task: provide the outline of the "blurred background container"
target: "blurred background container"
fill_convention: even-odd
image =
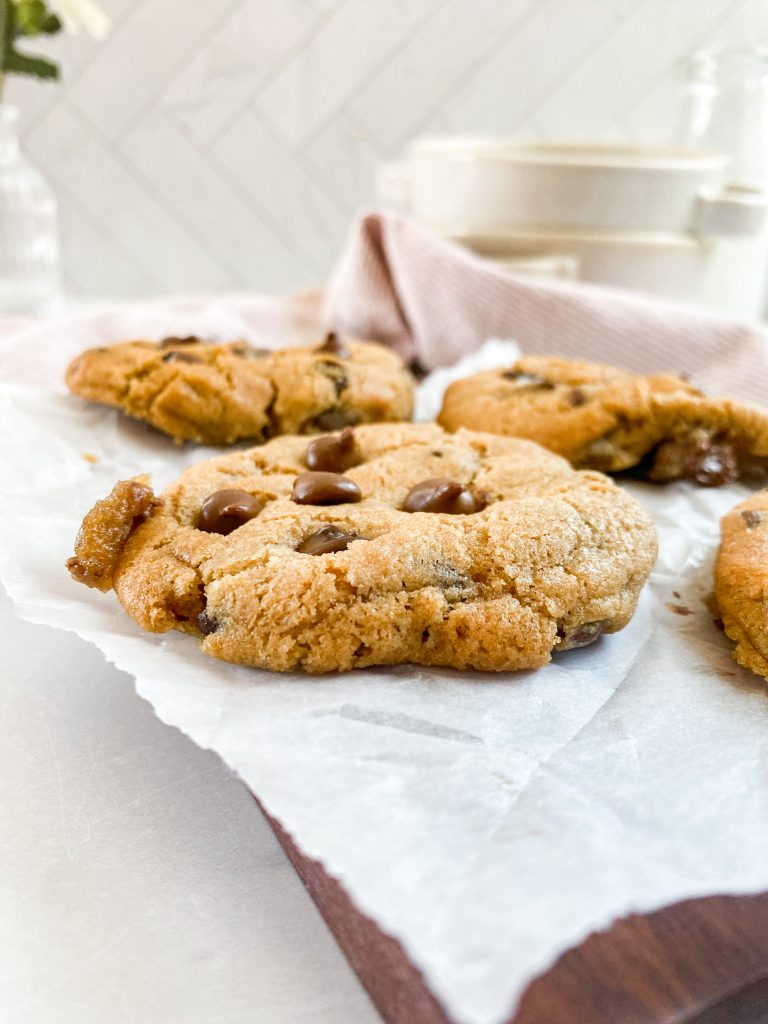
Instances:
[[[355,210],[373,200],[376,168],[400,155],[413,137],[451,132],[499,133],[526,140],[658,145],[679,138],[680,66],[691,52],[768,40],[768,4],[761,0],[417,0],[99,0],[112,19],[110,35],[98,45],[80,35],[45,43],[62,63],[63,81],[54,87],[15,79],[6,97],[21,109],[20,130],[25,150],[55,188],[62,220],[65,283],[72,294],[83,297],[130,297],[172,292],[236,289],[287,290],[320,283],[328,272]]]

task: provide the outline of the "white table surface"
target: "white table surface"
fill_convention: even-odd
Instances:
[[[0,693],[0,1014],[3,1024],[317,1024],[374,1024],[381,1021],[245,787],[210,753],[199,749],[176,730],[162,724],[134,691],[130,677],[108,665],[98,650],[71,634],[22,622],[0,591],[3,684]]]

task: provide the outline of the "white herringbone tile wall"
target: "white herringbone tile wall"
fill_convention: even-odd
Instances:
[[[665,141],[671,135],[677,89],[676,70],[687,51],[706,45],[768,42],[768,0],[100,0],[113,19],[112,32],[101,45],[79,35],[50,40],[46,49],[63,63],[63,82],[54,86],[15,80],[7,97],[21,107],[25,147],[60,195],[67,285],[73,295],[123,297],[201,290],[290,290],[322,282],[332,264],[354,212],[372,200],[376,163],[397,155],[413,134],[448,130],[503,131],[527,138]]]

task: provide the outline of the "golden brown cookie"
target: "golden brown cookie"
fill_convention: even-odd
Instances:
[[[566,457],[576,467],[613,472],[632,470],[634,474],[655,481],[689,479],[705,486],[715,486],[741,478],[768,474],[768,410],[726,398],[709,398],[679,377],[669,375],[641,376],[603,365],[549,357],[525,356],[509,368],[488,371],[454,382],[447,390],[438,420],[446,429],[490,429],[502,435],[529,438]]]
[[[627,624],[656,556],[656,536],[649,516],[633,498],[600,473],[574,471],[566,461],[530,442],[461,430],[452,436],[433,424],[366,425],[331,436],[277,438],[262,446],[204,461],[188,470],[156,500],[144,480],[124,481],[85,518],[69,568],[76,580],[103,588],[111,583],[125,609],[144,629],[159,633],[173,628],[194,635],[206,655],[266,669],[318,672],[404,662],[498,671],[541,667],[554,651],[582,646]]]
[[[737,644],[732,655],[739,664],[768,679],[768,490],[762,490],[738,505],[721,520],[722,537],[714,572],[714,599],[711,609],[721,617],[726,634]]]
[[[285,433],[310,433],[365,422],[410,419],[413,401],[413,378],[397,355],[379,344],[342,340],[332,333],[318,346],[269,351],[255,348],[243,342],[217,345],[202,343],[195,338],[169,338],[160,343],[135,341],[85,351],[68,366],[65,383],[79,397],[120,408],[130,416],[146,421],[178,440],[210,444],[229,444],[241,439],[263,439]]]

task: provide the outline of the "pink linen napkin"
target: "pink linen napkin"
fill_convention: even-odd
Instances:
[[[391,213],[367,213],[355,224],[325,294],[324,319],[333,328],[349,335],[378,339],[393,346],[408,360],[415,358],[428,369],[451,364],[493,336],[515,338],[524,351],[615,363],[631,370],[684,373],[706,389],[768,403],[768,333],[761,326],[706,314],[693,308],[655,300],[623,290],[577,283],[551,282],[511,275],[489,262]]]

